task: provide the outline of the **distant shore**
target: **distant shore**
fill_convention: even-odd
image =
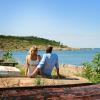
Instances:
[[[81,48],[65,48],[53,47],[53,50],[56,51],[68,51],[81,50]],[[25,48],[21,49],[23,48],[15,49],[4,49],[0,48],[0,51],[8,51],[8,50],[12,51],[16,51],[21,50],[22,51],[29,50],[29,49],[31,46],[29,48]],[[47,48],[45,47],[41,47],[37,46],[39,51],[43,51]]]
[[[59,41],[60,42],[54,41],[56,40],[51,40],[43,38],[32,36],[27,36],[29,37],[25,36],[27,37],[23,36],[25,37],[19,36],[21,37],[15,36],[10,36],[0,35],[0,50],[4,50],[2,51],[9,50],[26,50],[30,48],[31,46],[36,45],[39,49],[40,50],[46,50],[44,49],[48,46],[46,45],[52,45],[54,48],[54,50],[78,50],[81,48],[73,48],[63,44]]]

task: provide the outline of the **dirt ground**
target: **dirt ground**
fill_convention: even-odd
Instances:
[[[39,78],[34,78],[20,77],[15,77],[17,78],[13,77],[9,77],[7,78],[0,78],[0,88],[3,87],[9,87],[24,86],[32,86],[43,85],[41,86],[46,85],[60,85],[64,84],[62,85],[67,84],[73,84],[86,83],[89,81],[85,79],[80,77],[70,77],[63,79],[55,79],[41,78],[37,79]]]
[[[80,73],[82,69],[81,67],[77,67],[68,65],[64,65],[60,66],[60,72],[63,77],[60,79],[56,78],[55,76],[56,74],[54,69],[54,73],[55,73],[52,78],[42,78],[38,77],[34,78],[22,77],[8,77],[0,78],[0,88],[5,87],[10,87],[25,86],[33,86],[42,85],[40,86],[49,85],[60,85],[64,84],[62,85],[69,84],[77,84],[82,83],[86,83],[90,82],[88,80],[78,76],[75,74],[79,74],[79,71]]]

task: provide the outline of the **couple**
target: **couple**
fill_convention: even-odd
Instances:
[[[53,46],[52,48],[52,46],[48,46],[46,49],[46,53],[42,55],[44,56],[42,58],[41,60],[41,56],[37,54],[38,52],[38,48],[35,46],[34,46],[30,48],[29,53],[29,54],[26,58],[26,66],[25,75],[29,77],[33,77],[37,75],[37,74],[41,74],[43,76],[51,76],[52,71],[55,66],[56,68],[56,69],[58,77],[60,77],[59,71],[58,56],[56,54],[52,53]]]

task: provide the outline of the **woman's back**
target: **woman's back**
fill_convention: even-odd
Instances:
[[[37,55],[37,51],[38,51],[36,47],[31,47],[29,51],[29,55],[27,55],[26,60],[26,65],[27,65],[25,74],[28,75],[32,74],[34,70],[37,66],[38,65],[40,60],[41,60],[41,56],[39,55]]]
[[[29,56],[28,61],[28,65],[29,63],[28,70],[28,74],[27,72],[28,75],[32,74],[32,73],[35,69],[39,63],[40,62],[39,55],[37,55],[37,57],[34,61],[32,58],[31,60]]]

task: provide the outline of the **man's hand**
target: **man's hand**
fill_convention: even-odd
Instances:
[[[58,77],[58,79],[65,79],[67,77],[64,76],[59,74]]]
[[[58,73],[58,79],[62,78],[61,77],[60,73],[59,75]]]

